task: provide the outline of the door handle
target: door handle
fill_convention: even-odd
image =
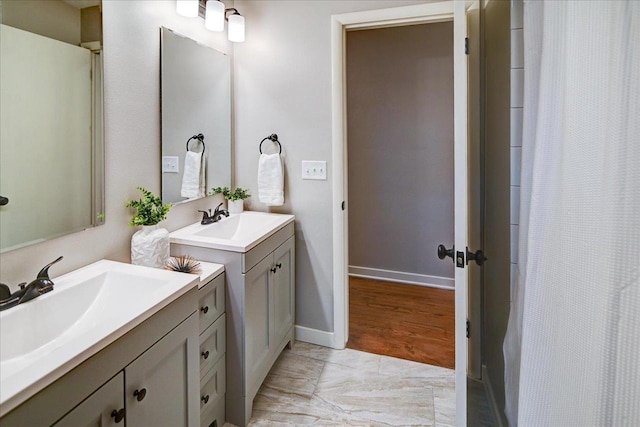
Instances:
[[[466,264],[468,265],[470,261],[475,261],[478,266],[482,266],[487,259],[484,254],[482,250],[478,250],[475,252],[471,252],[467,246],[466,251]]]
[[[452,262],[454,258],[454,251],[455,247],[450,248],[452,249],[446,249],[445,245],[439,244],[437,250],[438,258],[442,260],[443,259],[448,256],[452,258]]]

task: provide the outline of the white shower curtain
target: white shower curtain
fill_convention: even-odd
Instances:
[[[516,285],[504,347],[505,363],[506,413],[511,426],[640,426],[640,1],[524,1],[525,78],[519,252]]]

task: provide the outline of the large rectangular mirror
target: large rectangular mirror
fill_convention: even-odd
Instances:
[[[227,55],[180,35],[166,28],[161,28],[161,86],[162,130],[162,202],[179,203],[203,197],[213,187],[231,185],[231,77],[230,60]]]
[[[104,222],[104,178],[102,58],[102,24],[101,3],[97,0],[32,0],[28,1],[0,0],[1,33],[0,38],[0,214],[0,253],[98,225]]]

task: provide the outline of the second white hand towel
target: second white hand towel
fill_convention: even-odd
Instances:
[[[270,206],[281,206],[284,202],[284,183],[283,168],[281,158],[279,154],[261,154],[259,159],[258,172],[258,187],[259,201]]]
[[[203,169],[202,164],[203,158],[202,153],[187,151],[185,157],[181,192],[181,196],[191,199],[191,198],[204,197],[204,188],[201,183]]]

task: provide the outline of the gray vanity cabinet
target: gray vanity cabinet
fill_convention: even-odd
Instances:
[[[248,251],[243,253],[209,248],[181,243],[171,243],[171,252],[173,256],[187,254],[199,260],[224,264],[227,281],[226,311],[226,421],[238,426],[246,426],[251,417],[254,398],[269,371],[285,346],[292,344],[294,339],[295,263],[295,246],[294,225],[292,221]]]
[[[1,427],[47,426],[66,427],[113,426],[141,427],[154,426],[175,426],[200,427],[198,337],[197,291],[193,289],[172,303],[53,383],[2,418],[0,422]],[[125,417],[116,416],[120,410]]]

